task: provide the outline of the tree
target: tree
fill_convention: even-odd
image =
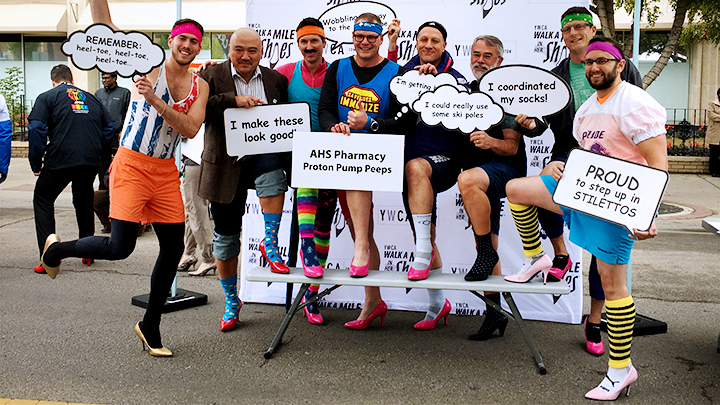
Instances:
[[[10,115],[11,121],[14,126],[24,126],[23,107],[22,103],[23,83],[24,85],[22,71],[19,67],[10,67],[5,69],[6,77],[0,79],[0,93],[2,93],[6,101]]]
[[[664,47],[660,53],[660,56],[648,73],[643,78],[643,87],[647,88],[661,73],[679,43],[688,48],[693,42],[701,40],[709,40],[714,43],[720,43],[720,2],[716,0],[670,0],[675,12],[671,29]],[[591,4],[590,9],[597,14],[601,21],[603,35],[609,37],[615,37],[614,12],[614,6],[622,7],[632,16],[634,12],[635,0],[593,0],[595,5]],[[642,0],[642,15],[652,27],[659,15],[658,0]],[[629,55],[632,45],[632,29],[625,42],[623,52]],[[687,17],[690,23],[685,29],[682,28]]]

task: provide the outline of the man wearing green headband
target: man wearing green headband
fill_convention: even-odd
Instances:
[[[572,134],[575,111],[596,91],[590,85],[585,75],[585,67],[581,62],[585,57],[585,53],[589,43],[596,33],[596,28],[593,24],[593,18],[589,10],[583,7],[571,7],[562,14],[561,21],[562,37],[570,56],[562,60],[552,71],[564,79],[571,86],[573,102],[558,114],[546,119],[554,135],[554,143],[551,154],[551,160],[540,174],[551,175],[557,179],[562,175],[564,164],[571,149],[579,146]],[[599,276],[595,256],[591,260],[589,275],[589,289],[591,297],[591,311],[584,324],[587,352],[596,355],[602,355],[605,351],[600,332],[601,315],[605,299]],[[554,256],[551,274],[561,280],[572,266],[563,238],[563,221],[560,216],[543,209],[538,209],[536,217],[553,245]],[[627,57],[625,57],[625,68],[621,73],[621,79],[642,88],[642,79],[637,69]],[[541,120],[535,119],[538,133],[542,133],[547,127]],[[520,123],[530,118],[519,114],[518,119]],[[543,251],[533,257],[542,257]]]

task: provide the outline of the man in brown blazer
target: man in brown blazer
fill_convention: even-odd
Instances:
[[[220,280],[226,295],[226,309],[219,327],[223,331],[233,330],[237,325],[238,313],[242,304],[237,297],[237,274],[241,224],[248,189],[256,188],[265,220],[265,238],[261,250],[274,272],[289,272],[277,249],[277,234],[284,201],[284,194],[288,187],[290,152],[246,156],[239,160],[227,154],[223,111],[229,108],[252,108],[261,104],[274,104],[287,102],[287,80],[282,74],[259,65],[263,54],[260,36],[251,28],[240,28],[230,38],[228,61],[208,67],[199,74],[209,83],[210,90],[205,119],[205,145],[202,157],[198,195],[209,200],[215,223],[213,248]]]

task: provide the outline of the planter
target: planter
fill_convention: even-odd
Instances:
[[[681,156],[668,156],[668,172],[673,173],[707,174],[709,173],[709,157]]]

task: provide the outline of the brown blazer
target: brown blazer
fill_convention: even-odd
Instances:
[[[242,172],[241,163],[227,154],[224,121],[224,111],[228,108],[238,108],[235,101],[236,91],[231,74],[231,62],[227,60],[221,64],[210,66],[199,74],[209,85],[209,96],[206,108],[204,143],[204,149],[202,156],[200,178],[198,186],[198,195],[213,202],[229,203],[233,200]],[[265,93],[269,104],[287,103],[287,78],[276,71],[260,66]]]

